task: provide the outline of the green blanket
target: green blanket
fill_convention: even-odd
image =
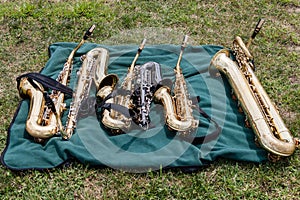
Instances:
[[[200,145],[194,145],[181,139],[175,134],[167,129],[164,124],[164,118],[163,107],[159,104],[152,104],[150,115],[154,127],[146,131],[134,130],[126,134],[112,136],[99,122],[95,113],[78,121],[75,133],[68,142],[57,136],[50,138],[44,145],[34,142],[33,138],[25,131],[25,124],[29,107],[29,100],[22,100],[17,110],[9,128],[6,147],[1,156],[2,163],[9,168],[14,170],[51,168],[56,167],[74,158],[85,164],[92,166],[106,166],[114,168],[129,170],[154,170],[166,167],[199,167],[210,163],[219,157],[241,161],[260,162],[267,160],[267,155],[265,151],[257,147],[254,142],[255,137],[251,129],[245,128],[244,123],[244,115],[238,112],[237,102],[232,100],[230,86],[224,77],[214,78],[209,76],[208,69],[212,56],[223,47],[210,45],[190,46],[185,49],[181,65],[182,71],[185,77],[190,95],[200,97],[199,106],[219,124],[222,130],[218,138]],[[122,82],[139,46],[132,45],[114,46],[105,46],[86,42],[77,52],[75,56],[69,86],[73,89],[77,78],[76,73],[81,65],[80,56],[85,54],[90,50],[96,47],[104,47],[108,49],[110,57],[108,69],[108,73],[117,74]],[[146,45],[136,63],[141,64],[151,61],[157,62],[161,65],[163,77],[174,79],[174,73],[173,69],[177,62],[180,46],[176,45]],[[75,43],[54,43],[49,48],[50,58],[41,72],[55,79],[62,68],[69,54],[76,45]],[[196,136],[204,136],[214,131],[215,127],[202,116],[195,114],[200,121]],[[67,97],[65,101],[68,109],[72,98]],[[68,110],[66,110],[62,118],[63,123],[66,121]],[[96,91],[90,91],[92,95]]]

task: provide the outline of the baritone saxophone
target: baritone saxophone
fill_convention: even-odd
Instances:
[[[221,75],[216,71],[218,70],[226,76],[246,116],[246,119],[252,128],[261,147],[269,152],[269,159],[272,161],[276,161],[282,156],[286,157],[292,155],[299,143],[299,139],[293,137],[280,116],[278,111],[254,73],[254,66],[253,57],[248,49],[252,41],[260,30],[265,20],[261,19],[258,23],[247,45],[243,42],[241,38],[237,36],[234,40],[232,49],[235,60],[231,60],[229,50],[225,49],[221,50],[212,58],[209,70],[211,76]]]
[[[45,103],[44,94],[46,92],[42,85],[33,79],[31,83],[26,76],[20,80],[20,83],[18,89],[21,97],[29,97],[30,101],[30,106],[28,116],[26,123],[26,130],[30,135],[34,137],[37,142],[41,142],[45,139],[49,138],[56,134],[60,133],[64,136],[64,129],[61,120],[61,116],[66,106],[64,102],[64,93],[60,91],[56,90],[52,90],[50,97],[53,102],[55,108],[51,107]],[[73,58],[76,52],[85,42],[90,36],[95,28],[95,24],[87,30],[82,39],[80,43],[73,49],[58,76],[56,81],[64,85],[68,84],[69,77],[72,70],[72,66]],[[34,88],[33,83],[35,86]]]

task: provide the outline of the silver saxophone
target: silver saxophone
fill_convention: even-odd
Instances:
[[[135,123],[139,125],[142,129],[146,130],[149,129],[150,123],[151,122],[149,114],[150,112],[150,108],[157,85],[162,81],[161,68],[159,64],[155,62],[147,62],[146,64],[140,65],[135,66],[135,88],[133,93],[131,97],[133,106],[131,111],[133,112],[132,118]]]

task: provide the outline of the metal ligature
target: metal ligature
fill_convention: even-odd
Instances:
[[[30,106],[28,116],[26,123],[26,129],[29,134],[35,138],[37,142],[41,142],[46,139],[60,132],[62,134],[64,133],[64,129],[61,121],[61,117],[62,113],[65,109],[64,97],[64,93],[58,90],[52,90],[51,94],[49,95],[55,107],[51,107],[45,103],[44,94],[47,92],[41,84],[35,80],[29,81],[27,77],[23,77],[20,81],[18,85],[18,89],[21,97],[30,97]],[[92,33],[96,25],[92,25],[86,32],[83,37],[81,41],[72,51],[63,67],[63,70],[59,74],[56,81],[64,85],[68,84],[69,77],[72,70],[72,64],[73,58],[76,52],[84,43],[89,37]]]
[[[90,105],[83,105],[89,103],[88,101],[90,96],[90,92],[93,82],[97,91],[100,85],[113,88],[117,82],[118,78],[114,74],[106,75],[109,56],[108,50],[103,48],[94,48],[87,53],[83,58],[83,63],[81,67],[77,73],[78,75],[78,79],[76,87],[70,107],[66,124],[63,138],[68,140],[72,136],[75,128],[76,128],[77,120],[79,116],[85,110],[81,107],[85,107],[89,108],[91,106],[94,110],[94,104]]]
[[[97,96],[100,100],[100,101],[105,99],[109,95],[112,97],[104,101],[105,103],[110,105],[124,108],[128,113],[127,115],[114,108],[110,109],[104,109],[102,113],[102,117],[101,121],[104,126],[109,129],[114,134],[119,134],[129,130],[132,120],[129,114],[129,111],[132,107],[132,103],[131,96],[132,92],[133,94],[134,86],[133,82],[135,78],[135,72],[134,70],[136,62],[146,43],[146,38],[141,43],[138,49],[135,57],[131,65],[128,70],[127,74],[120,87],[121,88],[115,88],[109,87],[108,89],[104,87],[102,89],[100,86]]]
[[[174,130],[183,135],[187,135],[194,131],[198,126],[199,120],[194,119],[193,112],[193,107],[191,99],[190,99],[186,83],[180,67],[180,63],[183,55],[183,52],[187,44],[188,37],[189,36],[185,35],[182,42],[181,49],[175,69],[174,68],[175,74],[175,80],[173,92],[174,96],[171,93],[171,89],[165,85],[161,87],[155,92],[154,97],[155,101],[163,104],[165,111],[165,115],[166,125],[172,130]]]
[[[230,51],[226,49],[221,50],[212,58],[209,70],[211,76],[221,75],[216,71],[218,70],[226,76],[246,116],[246,118],[253,130],[260,145],[269,152],[269,159],[274,162],[282,156],[288,156],[292,155],[299,143],[299,140],[293,137],[285,125],[276,108],[258,79],[254,73],[254,65],[253,58],[248,49],[252,40],[253,40],[262,27],[264,20],[260,20],[257,25],[247,45],[244,44],[241,38],[237,36],[233,42],[233,45],[232,49],[235,60],[230,59]]]

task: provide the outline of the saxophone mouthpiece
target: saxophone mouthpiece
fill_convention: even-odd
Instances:
[[[92,25],[86,32],[83,38],[85,40],[89,38],[92,34],[92,33],[94,30],[96,26],[94,25]]]
[[[260,19],[258,22],[252,35],[251,38],[254,39],[261,29],[265,21],[264,19]]]
[[[92,33],[94,30],[96,26],[94,25],[92,25],[85,33],[82,39],[78,45],[73,49],[68,58],[66,62],[66,64],[69,64],[70,65],[72,61],[76,51],[81,47],[79,46],[82,46],[87,39],[92,35]]]
[[[249,47],[251,43],[254,39],[256,36],[260,31],[265,21],[264,19],[260,19],[257,24],[248,42],[247,43],[246,47],[249,48]]]
[[[189,36],[187,35],[186,34],[183,38],[182,45],[181,44],[182,49],[186,47],[187,45],[188,40]]]
[[[142,51],[145,45],[147,40],[145,39],[147,38],[144,38],[141,43],[138,50],[139,53]]]

